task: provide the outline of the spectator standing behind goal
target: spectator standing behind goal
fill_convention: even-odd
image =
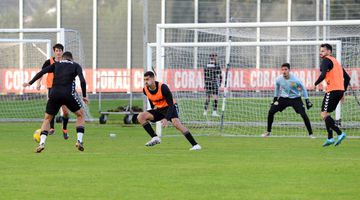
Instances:
[[[301,90],[305,99],[307,109],[309,109],[313,106],[308,98],[308,94],[307,90],[301,81],[294,75],[290,73],[290,63],[285,63],[281,65],[281,71],[282,75],[279,76],[276,81],[274,96],[273,102],[268,113],[267,124],[267,131],[261,136],[266,137],[271,135],[272,124],[274,119],[274,115],[278,112],[282,112],[286,108],[291,106],[295,111],[296,113],[301,115],[308,131],[310,138],[314,138],[310,121],[305,111],[304,105],[301,99]]]
[[[61,61],[64,48],[63,44],[58,43],[53,46],[53,51],[56,57],[52,57],[44,62],[42,69],[43,69],[48,66]],[[63,129],[62,127],[63,137],[66,141],[67,140],[69,136],[68,135],[67,125],[69,120],[69,110],[66,106],[62,106],[63,115],[62,117]],[[51,89],[53,85],[54,74],[51,72],[47,73],[46,85],[48,89],[48,96],[50,96]],[[51,135],[55,133],[54,125],[54,121],[55,117],[53,117],[50,123],[50,126],[49,135]],[[37,90],[40,90],[42,77],[37,81]]]
[[[161,140],[156,134],[151,126],[150,121],[153,122],[161,121],[162,125],[167,128],[168,124],[168,120],[172,122],[176,129],[180,131],[186,138],[192,146],[189,150],[200,150],[201,146],[197,143],[188,129],[183,125],[179,119],[178,114],[178,107],[176,101],[173,97],[171,92],[167,85],[157,81],[155,81],[155,76],[153,72],[147,71],[144,75],[144,81],[145,87],[143,88],[143,92],[147,97],[152,108],[153,109],[140,113],[137,118],[140,123],[149,135],[152,137],[150,141],[145,144],[145,146],[153,146],[157,144],[160,144]]]
[[[346,133],[341,131],[339,127],[335,123],[335,122],[331,116],[330,113],[334,111],[340,101],[344,96],[344,92],[346,91],[350,81],[350,77],[345,71],[342,67],[340,63],[332,56],[332,46],[329,44],[320,44],[320,57],[323,59],[321,63],[320,68],[321,73],[316,82],[315,83],[315,87],[319,84],[324,80],[327,82],[326,91],[325,95],[323,99],[321,110],[321,118],[325,121],[326,129],[328,133],[328,137],[323,146],[325,147],[331,145],[335,143],[335,146],[339,145],[344,138],[346,137]],[[334,141],[333,134],[333,130],[337,133],[338,137],[336,142]]]
[[[80,80],[82,92],[83,100],[85,103],[89,103],[86,93],[86,82],[83,75],[81,66],[77,63],[72,61],[73,60],[71,52],[64,52],[62,56],[63,60],[46,67],[34,76],[32,80],[28,83],[23,84],[24,87],[29,86],[37,80],[46,73],[50,72],[54,72],[54,79],[53,84],[46,107],[45,116],[41,128],[40,140],[39,145],[36,149],[36,152],[39,153],[44,150],[46,138],[48,134],[49,130],[49,124],[52,119],[57,113],[62,105],[66,105],[77,117],[76,126],[77,137],[76,148],[80,151],[84,151],[83,141],[83,137],[85,129],[84,125],[85,123],[85,113],[82,108],[82,104],[76,92],[75,87],[75,77],[78,76]]]
[[[221,69],[217,61],[217,55],[215,54],[210,54],[209,56],[210,60],[206,65],[204,68],[204,87],[206,94],[206,99],[204,105],[204,111],[203,115],[206,116],[207,114],[209,104],[211,96],[212,96],[213,100],[213,109],[212,116],[219,117],[220,115],[219,116],[217,112],[218,100],[219,89],[222,80]]]

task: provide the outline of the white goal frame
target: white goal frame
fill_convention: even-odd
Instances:
[[[19,69],[22,70],[24,69],[24,43],[30,42],[43,42],[47,43],[46,52],[41,52],[44,56],[44,61],[50,58],[52,54],[52,45],[55,43],[60,43],[64,45],[64,51],[73,47],[78,49],[80,51],[73,52],[71,53],[78,55],[80,59],[79,59],[78,63],[83,64],[83,57],[84,55],[81,42],[78,31],[69,29],[61,28],[20,28],[22,29],[15,28],[10,29],[0,29],[0,42],[10,42],[19,43]],[[88,111],[86,111],[87,121],[91,121],[95,120]],[[4,121],[14,121],[14,118],[4,119],[0,119]],[[42,119],[28,119],[27,117],[24,121],[34,120],[37,121]],[[31,34],[30,38],[25,38],[27,37],[26,33]],[[24,94],[23,90],[18,92],[20,95]],[[75,40],[71,40],[74,38],[76,39],[77,43],[73,46]],[[94,84],[96,84],[96,76],[94,76]],[[20,79],[24,80],[23,75]],[[43,38],[41,34],[45,34]],[[24,119],[19,119],[20,122]],[[88,109],[87,107],[84,109]]]
[[[0,43],[15,43],[20,44],[19,53],[19,70],[23,70],[24,65],[23,48],[23,44],[26,43],[45,43],[46,45],[46,52],[43,51],[39,48],[35,46],[35,48],[37,48],[41,54],[43,54],[45,59],[43,60],[50,58],[52,53],[51,54],[52,43],[51,45],[51,40],[47,39],[12,39],[0,38]],[[21,78],[23,83],[24,81],[24,73],[22,77]],[[23,94],[22,90],[19,94]]]
[[[254,46],[260,47],[261,46],[291,46],[302,45],[304,46],[309,45],[313,46],[314,45],[319,45],[325,43],[327,43],[335,46],[336,52],[336,58],[341,64],[341,45],[342,47],[341,41],[337,40],[322,40],[320,41],[288,41],[266,42],[231,42],[231,46],[241,46],[245,47]],[[229,46],[229,42],[209,42],[207,43],[165,43],[160,47],[194,47],[215,46],[221,46],[225,47]],[[149,43],[147,47],[147,71],[152,71],[153,67],[151,66],[152,54],[152,49],[157,47],[157,43]],[[335,119],[337,120],[341,119],[341,102],[337,106],[335,113]],[[156,131],[157,135],[162,136],[162,127],[160,122],[156,122]],[[162,68],[157,67],[156,70],[157,77],[161,82],[163,77],[158,75],[162,73],[164,69],[164,65]],[[224,103],[226,98],[225,94],[222,98]],[[149,103],[146,109],[151,109]]]
[[[152,49],[156,48],[156,69],[157,79],[160,81],[164,81],[163,74],[162,74],[165,68],[164,63],[164,55],[165,57],[164,47],[202,47],[221,46],[225,47],[229,46],[229,42],[197,42],[196,40],[193,42],[165,42],[165,29],[177,29],[181,28],[185,29],[218,28],[259,28],[257,29],[274,27],[278,28],[285,27],[289,28],[294,27],[315,27],[319,28],[322,26],[351,25],[360,25],[360,20],[337,20],[335,21],[314,21],[292,22],[267,22],[245,23],[208,23],[186,24],[157,24],[156,31],[156,43],[149,43],[147,47],[147,70],[153,70],[152,61]],[[337,40],[328,40],[296,41],[291,41],[289,37],[287,41],[276,41],[260,42],[258,39],[257,42],[231,42],[231,46],[253,46],[257,47],[264,46],[289,46],[288,47],[295,45],[319,45],[323,43],[328,43],[336,46],[336,59],[341,62],[341,41]],[[339,104],[336,110],[336,120],[341,119],[341,106]],[[157,123],[156,131],[159,136],[162,133],[161,124]],[[323,27],[325,32],[326,28],[327,27]],[[261,52],[257,51],[257,55]],[[260,39],[259,35],[256,37]]]

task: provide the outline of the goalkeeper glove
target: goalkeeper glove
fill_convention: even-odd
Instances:
[[[309,99],[305,99],[306,104],[306,108],[309,110],[313,105],[310,101]]]

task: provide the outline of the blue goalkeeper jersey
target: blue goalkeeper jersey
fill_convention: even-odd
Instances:
[[[282,75],[277,78],[276,83],[274,96],[276,97],[291,98],[291,99],[301,97],[301,92],[303,93],[303,97],[306,99],[308,99],[308,94],[307,90],[304,85],[295,75],[289,74],[289,79],[285,79]]]

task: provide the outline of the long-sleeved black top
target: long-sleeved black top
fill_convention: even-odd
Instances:
[[[34,76],[32,80],[28,83],[31,85],[32,84],[46,73],[50,72],[54,72],[53,88],[69,91],[73,90],[73,84],[75,80],[75,77],[78,76],[80,80],[82,92],[83,97],[86,97],[86,83],[85,79],[83,75],[81,66],[77,63],[69,60],[63,60],[59,62],[57,62],[44,68]]]

